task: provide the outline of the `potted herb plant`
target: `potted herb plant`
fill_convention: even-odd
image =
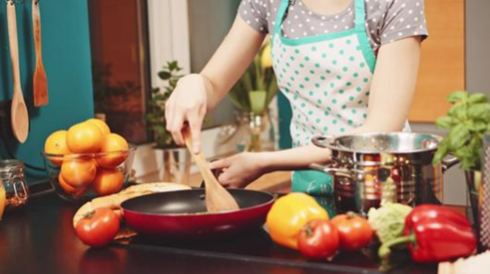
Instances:
[[[481,191],[481,175],[482,165],[481,160],[483,149],[483,139],[486,134],[490,133],[490,104],[487,95],[482,93],[475,93],[471,94],[465,91],[458,91],[448,95],[448,100],[452,105],[448,112],[447,116],[441,117],[436,120],[436,127],[445,129],[449,131],[440,143],[433,160],[433,164],[439,164],[445,156],[450,155],[457,157],[461,164],[461,169],[464,170],[472,212],[472,217],[477,228],[479,199]]]
[[[249,135],[249,139],[243,150],[250,151],[262,151],[265,140],[261,137],[266,136],[269,137],[264,139],[275,139],[271,122],[268,107],[278,91],[276,78],[272,67],[271,48],[270,40],[267,40],[262,46],[257,54],[254,58],[253,62],[229,93],[229,97],[239,110],[237,119],[238,125],[246,128]],[[272,132],[262,134],[271,128]]]
[[[177,61],[169,61],[158,74],[158,77],[166,83],[163,88],[153,88],[151,96],[148,102],[149,111],[146,117],[149,127],[154,135],[154,140],[156,144],[154,148],[163,152],[163,180],[169,182],[187,182],[189,176],[191,164],[191,156],[185,148],[178,147],[173,140],[171,133],[166,130],[165,107],[167,101],[176,87],[178,81],[183,75],[181,74],[182,70]]]

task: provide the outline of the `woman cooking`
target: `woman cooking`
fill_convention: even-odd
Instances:
[[[320,163],[328,160],[328,152],[309,143],[312,137],[318,135],[336,135],[369,132],[392,132],[404,129],[414,93],[418,68],[421,42],[427,35],[423,0],[242,0],[236,20],[226,38],[201,73],[187,76],[181,79],[167,104],[166,110],[167,128],[177,143],[183,144],[181,131],[186,121],[190,126],[195,151],[200,150],[200,132],[203,119],[207,111],[212,110],[224,97],[250,64],[267,34],[271,34],[273,63],[280,90],[289,100],[294,114],[290,125],[294,148],[275,152],[243,153],[211,163],[211,168],[224,170],[218,179],[224,186],[243,187],[265,173],[278,170],[296,170],[292,177],[292,190],[305,192],[317,196],[325,196],[332,192],[331,176],[319,172],[306,170],[311,163]]]

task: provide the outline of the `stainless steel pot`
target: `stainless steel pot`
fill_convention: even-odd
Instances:
[[[458,162],[456,158],[446,159],[442,165],[432,166],[432,160],[442,137],[428,134],[408,133],[368,133],[364,134],[350,135],[338,137],[314,137],[312,141],[318,147],[331,149],[331,161],[325,165],[311,164],[310,168],[334,175],[334,193],[336,209],[339,212],[351,211],[366,214],[371,207],[377,207],[387,202],[395,202],[407,204],[412,206],[425,203],[441,203],[443,187],[443,172]]]

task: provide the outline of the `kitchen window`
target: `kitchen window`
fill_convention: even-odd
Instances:
[[[95,115],[103,116],[113,131],[123,136],[132,143],[139,144],[147,142],[151,140],[145,123],[146,103],[150,95],[151,85],[148,27],[148,17],[147,0],[138,1],[130,0],[106,1],[88,0],[89,9],[92,59],[92,69],[94,89]]]
[[[95,113],[104,116],[113,131],[126,137],[131,143],[139,144],[152,142],[151,132],[147,130],[145,119],[146,104],[151,94],[151,87],[160,87],[164,85],[156,75],[168,61],[177,60],[186,73],[199,73],[223,39],[234,21],[240,0],[141,0],[137,1],[131,0],[105,1],[89,0],[89,7],[94,89]],[[234,119],[235,108],[229,99],[225,98],[215,111],[209,114],[203,126],[206,129],[215,128]]]

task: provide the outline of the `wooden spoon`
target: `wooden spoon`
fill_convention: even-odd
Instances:
[[[38,107],[43,106],[48,104],[48,94],[47,79],[42,59],[41,34],[41,26],[39,4],[39,0],[32,0],[32,8],[33,30],[35,46],[36,60],[36,65],[33,80],[33,84],[34,106]]]
[[[8,28],[10,49],[13,77],[13,96],[11,110],[11,117],[12,129],[15,137],[20,143],[24,143],[27,139],[29,127],[29,118],[27,109],[21,88],[21,80],[19,66],[18,41],[16,16],[15,5],[12,1],[7,1],[7,6]]]
[[[205,183],[205,199],[207,210],[210,212],[231,211],[240,209],[237,203],[230,193],[219,183],[212,173],[206,160],[202,152],[195,154],[193,150],[192,139],[190,133],[190,131],[187,127],[182,133],[187,147],[189,151],[193,157],[200,171],[202,176]]]

